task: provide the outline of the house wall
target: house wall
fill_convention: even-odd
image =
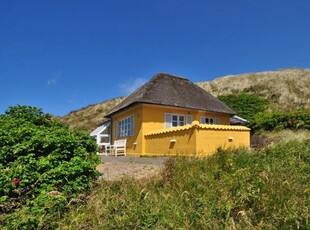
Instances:
[[[129,109],[122,113],[117,114],[117,115],[112,118],[111,135],[112,143],[117,139],[127,139],[127,142],[126,147],[127,153],[131,154],[140,155],[143,150],[143,139],[144,141],[143,134],[142,123],[143,117],[142,106],[140,105],[141,106],[136,106]],[[132,116],[130,115],[134,115],[134,134],[133,136],[125,137],[115,138],[115,122],[117,122],[127,117]]]
[[[224,149],[232,147],[244,147],[249,148],[250,146],[250,131],[248,130],[227,130],[215,129],[217,130],[211,129],[213,130],[205,129],[199,129],[199,128],[195,130],[197,144],[196,145],[196,151],[199,153],[203,153],[207,155],[214,153],[219,147],[223,148]]]
[[[165,155],[181,155],[192,156],[196,154],[196,136],[192,128],[187,130],[180,130],[180,131],[164,133],[148,136],[145,137],[146,143],[145,155],[158,155],[156,156]]]
[[[250,144],[250,134],[249,130],[234,130],[206,129],[202,129],[194,127],[186,130],[178,130],[178,131],[147,135],[146,138],[146,155],[175,155],[198,156],[205,156],[213,154],[220,147],[224,149],[232,147],[234,148],[243,147],[249,148]],[[176,141],[171,143],[171,140],[175,140]]]
[[[144,127],[145,132],[148,132],[164,128],[164,117],[165,113],[177,114],[182,115],[192,115],[193,119],[193,121],[197,121],[200,122],[200,116],[204,116],[212,118],[220,118],[220,124],[225,125],[229,125],[230,123],[230,115],[228,114],[224,114],[207,112],[203,112],[192,110],[166,106],[150,105],[144,104],[143,106],[142,104],[144,117],[143,120],[144,124],[143,129]]]
[[[133,114],[134,114],[134,136],[118,138],[119,139],[127,138],[127,154],[138,155],[180,155],[185,154],[190,155],[194,155],[199,152],[206,152],[216,147],[219,143],[223,143],[224,140],[222,136],[216,133],[211,133],[205,134],[202,139],[199,134],[199,141],[196,139],[197,134],[192,131],[186,130],[175,132],[171,132],[150,137],[145,137],[145,134],[158,130],[164,129],[164,123],[165,113],[170,113],[174,114],[187,115],[191,114],[193,118],[193,122],[196,121],[200,122],[200,116],[204,116],[214,118],[219,118],[222,125],[229,125],[230,119],[230,115],[226,114],[220,114],[203,112],[165,106],[151,105],[145,104],[141,104],[132,107],[124,112],[116,114],[112,119],[112,132],[111,137],[113,143],[115,139],[115,123]],[[205,140],[212,139],[215,146],[210,146],[210,144],[205,144]],[[175,144],[170,144],[170,140],[176,140]],[[203,142],[197,146],[198,142],[201,141]],[[210,137],[214,134],[217,137]]]

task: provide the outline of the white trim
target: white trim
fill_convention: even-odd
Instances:
[[[167,113],[164,113],[164,128],[168,128],[182,126],[186,125],[186,115],[184,114]],[[177,117],[177,121],[173,120],[174,115],[175,116]],[[177,126],[173,126],[173,122],[177,122]],[[183,117],[183,121],[180,120],[180,117]],[[183,125],[180,125],[180,123],[183,123]]]
[[[98,127],[90,133],[90,136],[95,136],[101,133],[107,128],[111,125],[111,122],[109,121],[102,124],[102,125]]]
[[[164,128],[171,128],[172,126],[172,114],[170,113],[165,113],[164,116]]]
[[[193,121],[193,119],[192,115],[186,115],[186,124],[187,124],[191,125]]]
[[[205,116],[200,116],[200,124],[220,124],[220,118],[218,117],[213,117],[207,116],[209,117]]]
[[[206,116],[200,116],[200,123],[202,124],[206,124]]]
[[[118,135],[116,135],[116,138],[122,138],[127,137],[134,136],[134,114],[131,114],[131,115],[119,120],[115,121],[115,123],[117,126]]]

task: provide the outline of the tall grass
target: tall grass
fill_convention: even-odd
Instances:
[[[106,120],[103,116],[108,112],[115,106],[123,100],[126,98],[124,97],[119,97],[96,104],[90,105],[81,109],[74,111],[73,111],[66,115],[62,117],[58,117],[59,120],[66,124],[71,128],[75,130],[81,130],[85,131],[90,132],[100,125],[101,124]]]
[[[160,177],[141,181],[134,180],[130,178],[117,182],[111,182],[101,181],[89,198],[87,204],[73,207],[71,211],[59,225],[61,229],[310,229],[310,223],[310,138],[300,141],[290,141],[272,146],[267,149],[250,152],[244,149],[234,150],[221,150],[209,158],[174,158],[170,159]]]

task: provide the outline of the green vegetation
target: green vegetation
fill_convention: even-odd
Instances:
[[[243,149],[235,150],[220,150],[212,156],[207,158],[174,158],[169,160],[164,171],[160,177],[144,181],[137,181],[129,178],[118,182],[109,182],[101,181],[91,195],[86,205],[71,207],[71,211],[59,226],[63,229],[310,229],[310,138],[298,141],[290,141],[281,143],[262,150],[256,150],[252,152]]]
[[[267,108],[269,104],[268,100],[265,99],[260,97],[253,94],[245,93],[239,93],[241,94],[221,95],[217,97],[237,113],[237,115],[251,122],[253,121],[254,117],[257,113],[264,112]]]
[[[98,158],[95,153],[96,149],[95,141],[87,135],[77,132],[70,131],[68,127],[54,120],[51,115],[43,113],[41,109],[28,106],[16,106],[8,109],[5,114],[0,116],[0,225],[8,229],[36,229],[38,228],[51,229],[55,228],[55,221],[61,218],[67,209],[70,202],[81,193],[90,188],[91,184],[90,182],[97,177],[98,173],[95,168],[98,163]]]
[[[310,130],[310,110],[308,109],[299,109],[301,110],[296,110],[291,112],[275,111],[267,111],[259,113],[256,115],[254,120],[252,124],[252,129],[258,131],[279,131],[285,129],[291,129],[295,130],[300,129]]]
[[[252,133],[259,133],[267,131],[278,131],[286,129],[299,130],[310,130],[310,109],[301,109],[289,111],[269,108],[270,104],[267,100],[258,96],[252,94],[244,93],[239,94],[223,95],[217,97],[221,100],[234,110],[235,110],[238,115],[248,120],[249,122],[248,126],[252,129]]]

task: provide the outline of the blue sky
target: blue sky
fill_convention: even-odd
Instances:
[[[114,0],[43,0],[0,0],[0,113],[4,112],[8,107],[19,104],[36,106],[55,115],[64,115],[74,110],[115,97],[127,95],[158,72],[165,72],[189,78],[193,82],[213,79],[220,76],[293,67],[310,68],[310,0],[304,0],[220,0],[216,1],[202,0],[172,0],[132,0],[128,1]]]

